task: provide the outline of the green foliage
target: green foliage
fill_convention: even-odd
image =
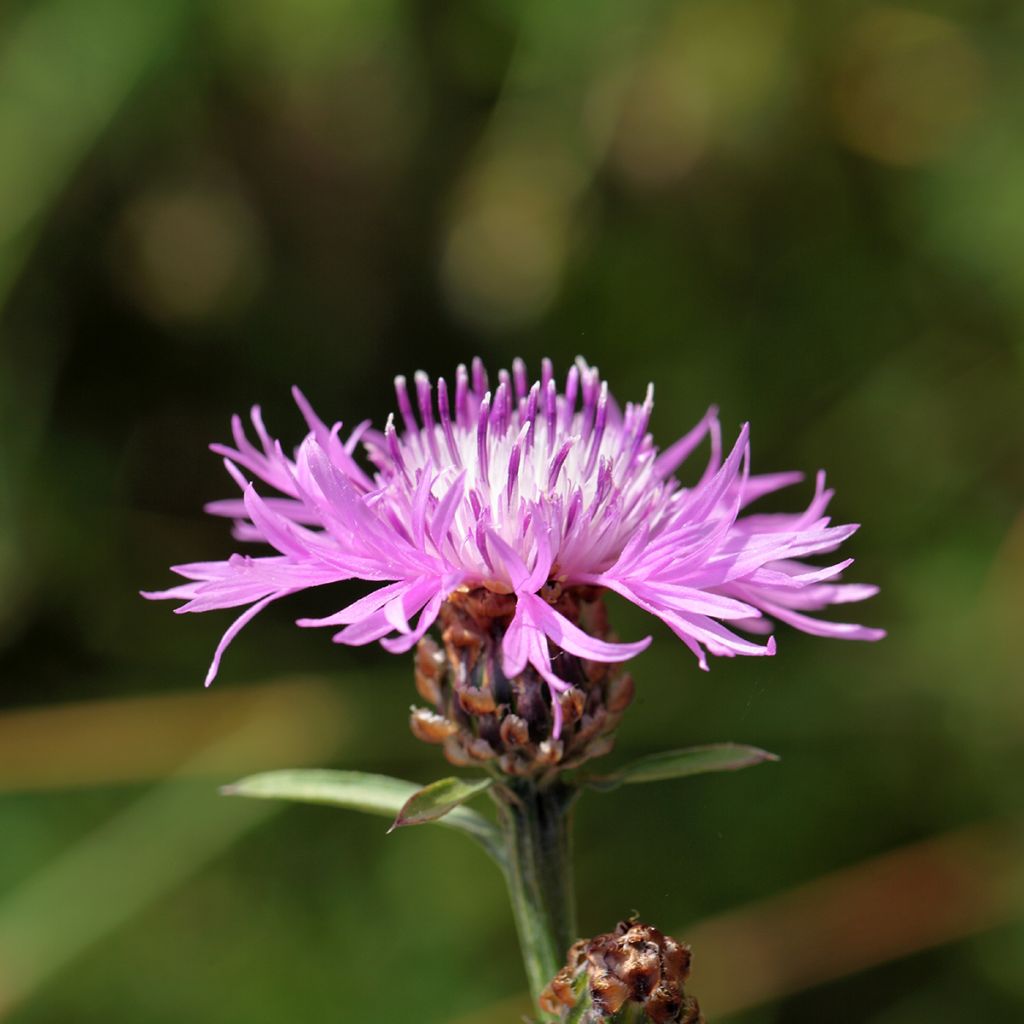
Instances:
[[[470,780],[453,777],[448,777],[427,785],[408,798],[399,811],[389,831],[401,827],[427,823],[439,820],[467,801],[484,792],[492,785],[493,780],[488,778]]]
[[[468,782],[451,777],[421,789],[414,783],[388,776],[352,771],[308,769],[292,769],[257,774],[221,788],[224,795],[327,805],[366,812],[393,819],[392,832],[397,826],[434,822],[462,832],[478,842],[501,864],[502,857],[497,829],[478,813],[458,805],[489,788],[490,780]]]
[[[608,775],[595,776],[586,780],[588,785],[597,789],[613,789],[622,785],[661,781],[715,772],[729,772],[780,759],[776,755],[752,746],[732,743],[720,743],[663,752],[645,756]]]

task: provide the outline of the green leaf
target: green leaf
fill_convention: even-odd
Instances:
[[[607,1019],[607,1024],[643,1024],[651,1018],[647,1017],[641,1004],[634,1002],[628,1002],[618,1013]]]
[[[437,821],[471,798],[483,792],[492,785],[492,780],[488,778],[471,780],[449,777],[430,784],[415,792],[404,804],[396,816],[389,832],[401,827]]]
[[[588,984],[588,976],[586,970],[581,970],[574,980],[573,988],[576,999],[575,1004],[566,1017],[566,1024],[583,1024],[588,1018],[593,1006]]]
[[[388,776],[352,771],[316,769],[295,769],[266,772],[250,776],[221,789],[222,794],[260,799],[275,799],[335,806],[379,815],[393,820],[403,812],[409,802],[426,791],[414,783]],[[460,831],[478,841],[503,869],[505,860],[500,835],[496,827],[476,811],[456,805],[474,793],[469,793],[432,817],[420,818]],[[487,787],[478,783],[462,783],[478,793]]]
[[[778,756],[756,747],[732,743],[722,743],[687,748],[650,755],[632,762],[613,774],[588,779],[587,783],[594,788],[601,790],[613,789],[624,784],[644,783],[685,777],[712,772],[734,771],[769,761],[779,761]]]

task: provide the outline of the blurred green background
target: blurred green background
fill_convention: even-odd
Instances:
[[[1024,458],[1024,6],[1008,0],[892,4],[742,0],[542,2],[372,0],[10,0],[0,8],[0,1018],[16,1024],[282,1024],[294,1021],[517,1021],[524,982],[498,873],[459,835],[430,828],[384,836],[382,821],[320,808],[249,805],[216,797],[215,786],[250,771],[307,763],[362,768],[429,782],[447,767],[407,733],[411,665],[378,649],[344,650],[290,624],[301,613],[333,610],[348,594],[311,594],[270,610],[233,645],[214,690],[200,682],[227,615],[177,618],[136,593],[170,584],[169,563],[226,555],[227,524],[203,518],[201,504],[234,490],[206,443],[228,438],[228,416],[258,400],[274,433],[296,443],[303,431],[287,389],[299,383],[327,420],[385,419],[395,372],[444,373],[478,353],[494,367],[550,355],[562,373],[577,352],[601,367],[621,401],[656,383],[655,436],[668,443],[716,401],[730,430],[751,419],[755,469],[829,469],[839,521],[858,521],[855,576],[884,588],[857,616],[892,633],[881,645],[845,645],[780,630],[778,658],[717,661],[706,676],[665,628],[635,665],[639,695],[608,764],[660,748],[727,739],[765,745],[784,759],[754,771],[587,797],[577,820],[582,929],[603,932],[633,909],[696,945],[692,987],[715,1022],[837,1024],[1024,1020],[1024,847],[1019,838],[1024,762]],[[651,624],[616,605],[620,633],[637,638]]]

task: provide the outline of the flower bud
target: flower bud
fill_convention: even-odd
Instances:
[[[481,587],[454,592],[443,605],[439,617],[443,647],[428,636],[419,641],[415,657],[415,681],[417,692],[432,708],[413,708],[409,725],[417,739],[442,746],[451,764],[466,765],[493,760],[506,775],[531,776],[572,768],[610,751],[614,743],[612,734],[633,697],[633,680],[614,666],[582,659],[550,646],[560,676],[572,685],[554,698],[551,689],[531,665],[515,678],[508,678],[502,670],[501,641],[516,610],[515,596]],[[611,635],[600,590],[592,587],[565,588],[550,582],[541,591],[554,608],[591,635],[605,640]],[[555,715],[552,700],[557,699],[562,723],[559,737],[552,737]]]
[[[684,985],[690,975],[691,947],[637,920],[621,921],[613,932],[578,942],[570,950],[566,964],[542,993],[541,1009],[561,1020],[573,1019],[585,1024],[595,1024],[612,1019],[630,1002],[642,1008],[645,1019],[653,1024],[704,1024],[697,1000],[685,993]]]

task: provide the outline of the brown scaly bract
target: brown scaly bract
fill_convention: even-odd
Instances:
[[[551,646],[552,660],[571,687],[557,696],[561,707],[562,726],[559,738],[552,738],[553,695],[530,666],[518,677],[508,678],[502,670],[501,639],[515,611],[515,596],[484,588],[457,590],[440,609],[443,650],[428,636],[419,641],[416,656],[416,690],[434,709],[413,708],[410,723],[413,733],[424,742],[443,744],[446,757],[452,764],[463,765],[495,760],[502,773],[518,776],[538,776],[553,768],[565,770],[612,750],[613,732],[634,695],[632,677],[607,663],[585,660]],[[541,591],[544,599],[571,622],[580,624],[591,635],[605,639],[610,635],[601,590],[591,587],[564,588],[551,582]]]
[[[541,996],[541,1007],[547,1012],[565,1019],[581,998],[589,998],[591,1004],[580,1024],[599,1024],[616,1014],[631,1000],[642,1007],[647,1019],[655,1024],[705,1024],[698,1003],[683,990],[689,976],[691,957],[690,947],[661,932],[652,926],[631,920],[620,922],[613,932],[578,942],[570,949],[566,964]]]

